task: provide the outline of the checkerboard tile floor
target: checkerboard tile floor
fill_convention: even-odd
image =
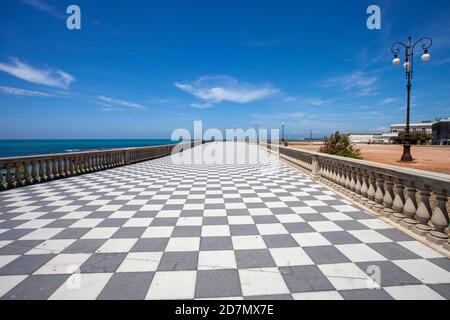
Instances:
[[[254,299],[450,299],[450,260],[431,249],[354,206],[334,193],[276,159],[263,164],[195,165],[174,164],[170,156],[133,165],[26,187],[0,193],[0,299],[204,299],[219,298]],[[371,275],[380,282],[380,288],[371,290]]]

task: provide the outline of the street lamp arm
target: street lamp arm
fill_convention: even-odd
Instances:
[[[433,42],[431,38],[427,37],[424,37],[416,41],[412,47],[413,51],[415,47],[415,46],[419,44],[421,44],[422,49],[424,50],[428,49],[432,46]]]
[[[391,51],[394,55],[398,55],[400,51],[402,46],[407,50],[408,46],[405,44],[401,42],[398,42],[394,43],[391,49]]]

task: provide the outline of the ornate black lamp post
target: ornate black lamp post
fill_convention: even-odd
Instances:
[[[401,62],[399,56],[402,46],[405,50],[405,60],[404,67],[406,71],[407,87],[407,116],[403,148],[403,154],[400,161],[413,161],[410,150],[411,148],[410,123],[410,102],[411,80],[413,77],[413,65],[414,49],[419,43],[423,49],[423,53],[421,57],[422,61],[426,62],[430,60],[430,55],[427,50],[432,46],[432,39],[427,37],[422,38],[418,40],[413,44],[410,36],[407,43],[397,42],[392,46],[391,50],[394,55],[393,64],[398,66]]]

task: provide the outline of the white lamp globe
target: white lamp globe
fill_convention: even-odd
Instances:
[[[429,61],[431,57],[429,53],[427,52],[426,52],[421,56],[421,60],[424,62],[428,62]]]
[[[411,69],[410,68],[410,63],[409,62],[405,62],[403,65],[403,67],[407,70]]]
[[[399,65],[401,61],[399,61],[401,60],[397,57],[393,59],[393,62],[392,60],[393,65]]]

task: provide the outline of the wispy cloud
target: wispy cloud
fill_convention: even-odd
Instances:
[[[391,97],[387,98],[381,101],[380,104],[385,105],[387,104],[398,103],[400,102],[398,98],[394,98]]]
[[[22,2],[30,6],[39,11],[46,13],[51,16],[58,19],[63,20],[67,19],[63,12],[59,11],[58,9],[51,5],[41,0],[22,0]]]
[[[45,92],[30,90],[12,87],[0,86],[0,93],[4,94],[20,96],[35,97],[51,97],[55,95],[48,93]]]
[[[356,91],[356,95],[364,96],[372,94],[376,89],[376,83],[378,80],[378,76],[371,76],[363,74],[360,70],[352,73],[323,80],[319,85],[325,88],[335,88],[339,91],[344,92]]]
[[[143,111],[147,110],[147,108],[143,105],[125,100],[99,95],[97,98],[107,110],[104,111],[113,111],[117,110],[117,106],[130,108]]]
[[[225,101],[243,104],[252,102],[266,98],[279,92],[279,90],[269,85],[265,85],[258,87],[246,83],[238,82],[234,77],[224,76],[204,76],[191,83],[175,83],[176,87],[198,98],[204,102],[191,104],[192,107],[201,108],[207,108],[212,106],[215,104]]]
[[[75,81],[75,78],[67,72],[57,69],[39,69],[31,66],[22,62],[16,58],[11,58],[9,63],[0,63],[0,70],[21,79],[29,82],[63,89],[67,89],[71,83]]]

